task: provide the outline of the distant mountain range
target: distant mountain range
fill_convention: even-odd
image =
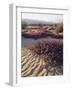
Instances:
[[[26,19],[23,19],[22,22],[22,24],[55,24],[57,22],[50,22],[39,20]]]

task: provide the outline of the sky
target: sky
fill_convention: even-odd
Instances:
[[[40,20],[44,21],[49,22],[59,23],[57,22],[63,22],[63,15],[59,14],[61,15],[57,14],[41,14],[35,13],[37,14],[33,13],[22,13],[22,20],[27,19],[38,20],[42,21]]]

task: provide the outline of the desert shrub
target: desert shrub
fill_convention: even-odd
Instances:
[[[54,40],[48,41],[50,40],[43,40],[45,41],[40,41],[36,43],[31,45],[32,46],[27,47],[34,53],[35,53],[40,56],[44,56],[46,58],[44,59],[52,62],[54,61],[58,63],[59,64],[63,64],[63,41],[61,40]]]

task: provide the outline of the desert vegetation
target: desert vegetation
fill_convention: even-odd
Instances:
[[[33,76],[48,76],[59,75],[63,75],[63,23],[47,24],[28,24],[24,23],[26,24],[22,24],[22,39],[24,36],[24,40],[26,37],[26,40],[30,38],[30,39],[35,40],[37,41],[35,42],[32,41],[30,44],[24,45],[24,47],[22,47],[21,54],[22,55],[21,58],[22,58],[21,61],[21,75],[22,77]],[[50,37],[50,39],[47,38]],[[45,39],[40,39],[43,38]],[[39,42],[38,40],[39,38]],[[29,43],[29,40],[28,41]]]
[[[27,24],[22,24],[22,34],[24,37],[29,37],[30,38],[31,35],[31,39],[32,37],[38,37],[39,36],[39,38],[42,37],[43,35],[47,37],[48,36],[51,35],[51,36],[60,37],[62,38],[63,37],[63,23],[58,23],[58,24],[51,24],[50,26],[49,24],[36,24],[36,25],[34,24],[33,26],[32,24],[27,25]],[[29,32],[29,34],[27,34]],[[33,35],[34,33],[35,35]],[[37,32],[38,32],[38,33]],[[36,33],[37,33],[37,34]]]
[[[45,40],[43,41],[41,41],[35,44],[29,46],[28,49],[30,49],[32,52],[37,54],[38,55],[44,56],[46,58],[44,59],[52,62],[55,62],[59,64],[63,64],[63,41],[61,40],[53,40],[49,41]]]

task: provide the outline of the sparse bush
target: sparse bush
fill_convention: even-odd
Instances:
[[[45,61],[46,60],[53,62],[55,61],[56,62],[59,64],[63,64],[63,41],[58,39],[59,40],[54,40],[54,39],[50,41],[46,40],[42,41],[40,41],[36,43],[31,45],[32,46],[27,47],[34,53],[35,53],[40,56],[40,55],[45,57]]]

